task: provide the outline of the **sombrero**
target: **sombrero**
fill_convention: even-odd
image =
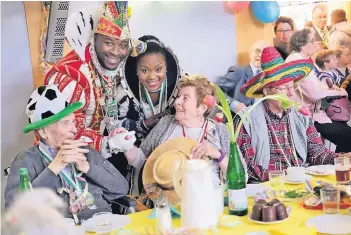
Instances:
[[[297,60],[285,63],[283,59],[278,52],[274,47],[267,47],[263,49],[261,57],[261,64],[262,72],[258,74],[252,78],[241,87],[240,92],[246,96],[250,98],[258,98],[263,97],[263,88],[274,86],[279,86],[293,80],[295,84],[305,77],[312,71],[313,65],[313,61],[310,59],[305,59]]]
[[[180,168],[184,167],[186,162],[190,157],[193,148],[197,143],[192,139],[184,137],[178,137],[169,140],[165,142],[156,148],[151,154],[148,158],[145,164],[142,177],[144,187],[146,192],[150,194],[150,198],[153,200],[157,198],[162,194],[167,196],[169,202],[174,203],[180,202],[180,199],[174,189],[173,178],[175,170],[176,171]]]

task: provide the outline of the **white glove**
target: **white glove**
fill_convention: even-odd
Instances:
[[[111,151],[116,153],[121,152],[126,152],[130,150],[133,147],[135,140],[136,142],[135,131],[131,131],[129,132],[119,133],[109,138],[108,143],[109,143],[109,147]],[[126,136],[131,136],[133,137],[128,140],[126,138]]]

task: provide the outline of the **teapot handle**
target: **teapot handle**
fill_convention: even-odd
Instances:
[[[181,198],[182,198],[183,193],[183,189],[180,182],[181,182],[185,174],[183,170],[182,171],[180,166],[178,169],[174,171],[173,181],[174,187],[176,192],[180,199]]]

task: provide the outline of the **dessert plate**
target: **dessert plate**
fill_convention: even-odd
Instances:
[[[311,166],[307,168],[306,169],[306,174],[318,176],[326,176],[330,175],[335,174],[335,167],[332,165],[314,165],[316,166]]]
[[[333,234],[343,235],[350,234],[351,232],[351,217],[350,215],[346,215],[336,214],[330,215],[324,214],[326,215],[317,216],[313,217],[306,221],[306,226],[313,226],[316,228],[318,233]]]

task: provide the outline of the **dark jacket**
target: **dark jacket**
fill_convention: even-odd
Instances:
[[[226,93],[230,102],[230,103],[234,100],[243,103],[247,106],[249,106],[253,104],[254,103],[254,99],[250,98],[247,97],[240,92],[240,88],[249,80],[253,77],[253,72],[249,64],[248,66],[242,67],[235,67],[233,66],[229,68],[227,73],[223,76],[219,78],[217,82],[216,82],[221,89]]]
[[[85,155],[90,166],[89,171],[83,175],[88,184],[88,190],[94,198],[94,204],[97,209],[92,209],[86,208],[77,214],[79,219],[90,219],[94,213],[100,212],[111,211],[110,201],[126,195],[128,191],[128,186],[127,182],[124,178],[111,164],[92,148],[88,147],[90,152]],[[47,166],[49,165],[41,158],[38,146],[34,146],[19,153],[12,163],[10,173],[8,177],[5,192],[5,208],[8,208],[13,202],[17,193],[20,182],[19,173],[19,168],[28,168],[29,178],[33,188],[37,188],[42,187],[51,189],[56,193],[58,189],[63,187],[63,182],[60,176],[54,174]],[[68,205],[69,201],[69,197],[67,193],[63,192],[60,196]],[[72,217],[72,214],[69,213],[67,208],[65,217]]]

